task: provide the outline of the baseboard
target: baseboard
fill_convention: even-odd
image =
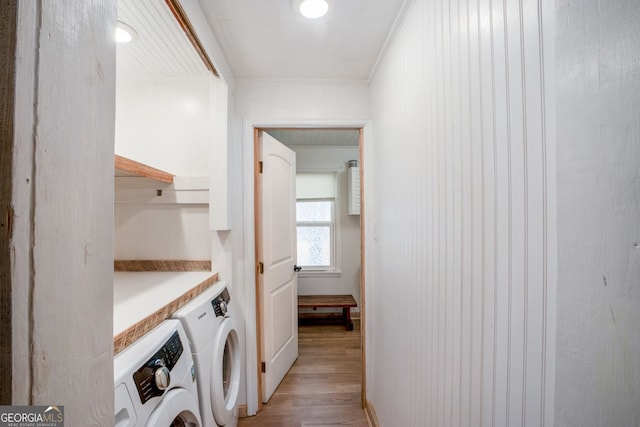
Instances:
[[[238,417],[240,418],[244,418],[248,417],[247,405],[245,404],[243,405],[238,405]]]
[[[367,400],[366,403],[365,412],[369,422],[370,427],[380,427],[380,424],[373,405],[370,401]]]

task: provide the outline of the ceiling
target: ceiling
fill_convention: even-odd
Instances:
[[[319,79],[367,79],[396,16],[405,0],[329,0],[330,13],[318,20],[308,20],[297,13],[291,6],[291,0],[199,0],[223,48],[236,78]],[[118,19],[135,28],[138,34],[135,42],[117,45],[117,78],[160,78],[209,77],[208,71],[164,1],[160,0],[118,0]],[[358,129],[270,129],[268,133],[287,145],[344,146],[359,146],[359,133]]]
[[[289,146],[304,145],[311,145],[321,147],[358,146],[360,131],[357,129],[268,129],[266,132],[284,144]]]
[[[241,79],[345,79],[368,80],[389,33],[406,0],[328,0],[330,10],[324,17],[314,20],[305,18],[292,7],[292,0],[198,0],[236,78]]]
[[[165,77],[206,77],[210,74],[165,2],[160,0],[118,0],[118,20],[127,24],[135,29],[138,36],[133,42],[117,45],[116,57],[117,77],[154,78]]]
[[[241,79],[312,79],[365,80],[369,78],[391,29],[406,0],[328,0],[329,12],[324,17],[314,20],[304,18],[293,6],[293,2],[301,0],[198,0],[231,68],[234,78]],[[135,42],[118,46],[117,54],[118,77],[204,77],[209,73],[163,0],[118,0],[118,19],[133,27],[139,33]]]

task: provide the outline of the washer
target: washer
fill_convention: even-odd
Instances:
[[[181,427],[201,427],[202,423],[200,418],[195,365],[184,329],[179,320],[166,320],[114,357],[115,427],[156,427],[160,426]]]
[[[230,295],[225,282],[217,282],[175,313],[173,317],[181,320],[188,336],[197,370],[198,389],[200,400],[200,411],[204,427],[236,427],[238,415],[237,407],[239,391],[241,367],[240,347],[237,332],[229,309]]]

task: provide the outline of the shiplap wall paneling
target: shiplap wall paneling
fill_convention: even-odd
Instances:
[[[377,196],[372,215],[376,223],[375,266],[368,290],[372,320],[368,368],[369,396],[383,425],[492,426],[537,426],[543,424],[545,384],[549,379],[544,357],[549,335],[546,258],[548,254],[547,201],[548,176],[544,102],[547,90],[544,80],[543,9],[549,5],[541,1],[490,1],[486,0],[432,1],[411,1],[400,27],[389,44],[372,80],[372,103],[375,146],[373,155]],[[389,320],[395,306],[413,317],[405,328]]]

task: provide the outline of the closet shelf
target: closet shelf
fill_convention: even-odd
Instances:
[[[116,154],[114,167],[115,171],[115,176],[131,176],[147,178],[161,182],[172,184],[175,176],[169,173],[138,162]]]

